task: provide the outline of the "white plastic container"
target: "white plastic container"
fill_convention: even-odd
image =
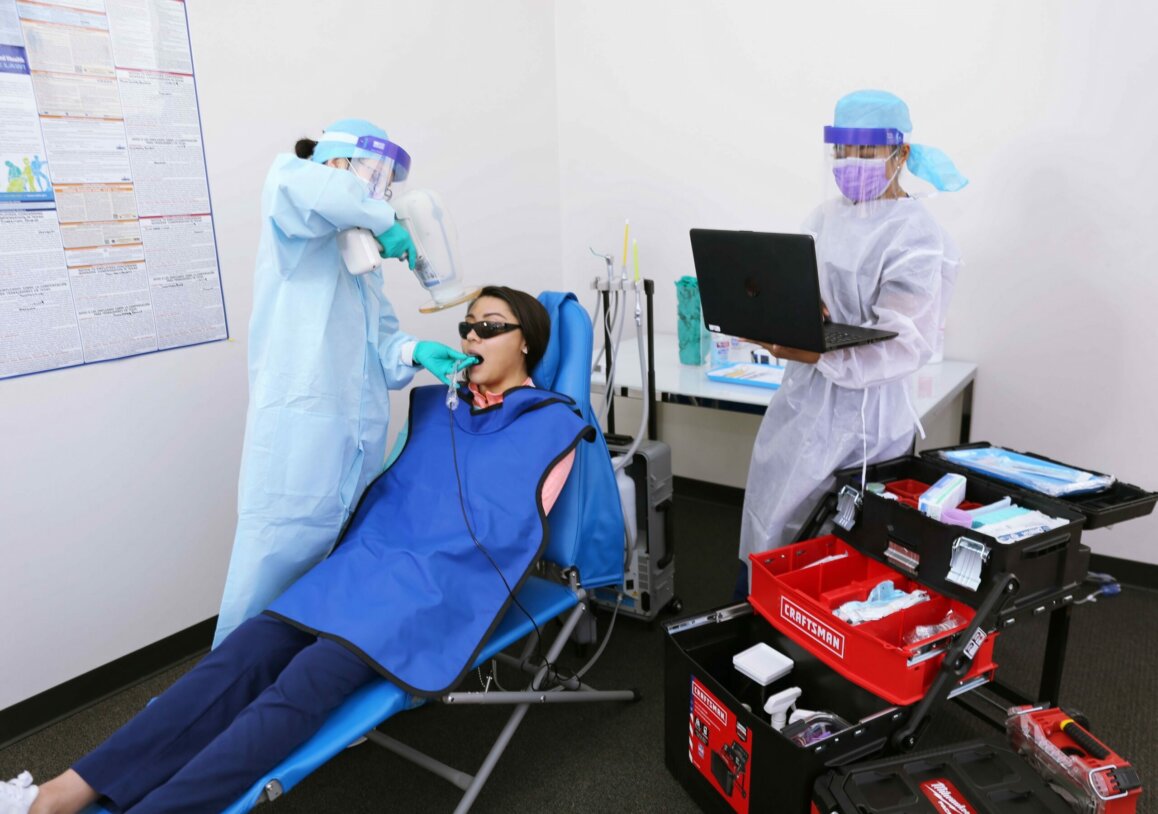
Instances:
[[[628,548],[634,548],[636,540],[637,519],[636,510],[636,493],[634,480],[626,473],[625,469],[621,469],[616,472],[616,479],[622,507],[628,544]],[[623,456],[614,456],[613,462]]]
[[[792,659],[763,642],[759,642],[751,647],[733,656],[733,665],[741,673],[762,686],[766,686],[789,673],[795,667]]]

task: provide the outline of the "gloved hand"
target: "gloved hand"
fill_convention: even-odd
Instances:
[[[464,354],[440,343],[429,341],[419,341],[416,346],[413,353],[413,358],[416,363],[420,364],[446,385],[451,386],[451,376],[455,371],[469,366],[478,363],[478,357]]]
[[[395,222],[388,230],[381,234],[375,236],[381,247],[381,257],[386,258],[396,258],[400,259],[405,256],[411,270],[415,269],[417,259],[417,251],[414,243],[408,231],[400,223]]]

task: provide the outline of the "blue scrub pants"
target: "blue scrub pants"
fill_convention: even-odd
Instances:
[[[258,615],[240,626],[196,666],[100,746],[72,767],[86,782],[121,810],[133,813],[200,814],[223,811],[260,778],[318,730],[331,712],[356,690],[378,675],[373,669],[346,648],[329,640],[318,638],[268,616]]]

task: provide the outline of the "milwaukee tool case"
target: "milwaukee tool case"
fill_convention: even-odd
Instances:
[[[1074,814],[1069,805],[1046,785],[1025,760],[1005,746],[998,746],[982,740],[859,764],[827,773],[816,781],[813,811],[819,814]]]

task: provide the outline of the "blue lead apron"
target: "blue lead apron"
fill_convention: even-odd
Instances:
[[[464,397],[452,413],[445,405],[446,388],[437,385],[412,389],[408,438],[400,457],[368,489],[331,556],[313,568],[270,605],[266,613],[302,629],[345,645],[394,683],[417,695],[438,695],[459,683],[547,544],[547,522],[541,507],[541,490],[549,471],[581,441],[593,439],[595,430],[575,413],[572,400],[550,391],[521,387],[506,391],[502,404],[475,410]]]

